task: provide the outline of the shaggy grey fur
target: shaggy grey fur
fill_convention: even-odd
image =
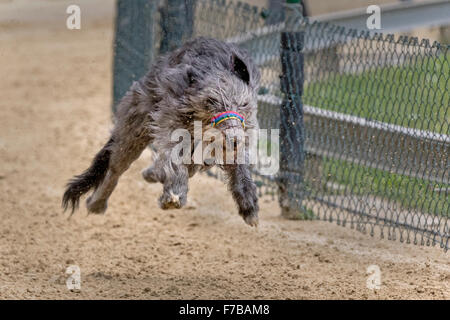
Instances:
[[[201,121],[204,128],[208,128],[211,118],[218,113],[226,111],[236,111],[245,116],[246,123],[245,130],[258,128],[256,113],[257,107],[256,96],[260,78],[259,72],[246,52],[234,45],[212,39],[198,38],[166,55],[159,57],[150,70],[142,79],[133,84],[118,106],[114,128],[109,141],[95,157],[91,166],[82,174],[69,181],[62,202],[64,209],[71,207],[73,212],[77,207],[81,196],[94,188],[93,194],[87,199],[87,207],[90,212],[103,213],[107,207],[107,201],[114,189],[121,175],[150,143],[158,150],[155,160],[151,167],[143,171],[143,177],[149,182],[161,182],[164,186],[159,202],[161,209],[181,208],[187,202],[188,179],[200,170],[208,168],[206,164],[175,165],[170,159],[171,150],[178,143],[170,141],[171,133],[176,129],[187,129],[193,135],[194,121]],[[256,226],[258,222],[258,206],[257,191],[247,164],[221,165],[228,177],[228,186],[238,207],[239,213],[249,225]],[[218,127],[221,131],[231,129],[237,132],[244,130],[239,121],[227,120]]]

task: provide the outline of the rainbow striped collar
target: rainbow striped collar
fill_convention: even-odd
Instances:
[[[236,112],[232,111],[225,111],[227,112],[223,112],[215,116],[211,119],[211,123],[212,127],[214,127],[222,122],[227,120],[230,119],[238,119],[241,123],[244,128],[245,128],[245,122],[244,117],[240,114]]]

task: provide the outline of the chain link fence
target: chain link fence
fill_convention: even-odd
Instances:
[[[255,170],[255,180],[262,194],[278,195],[283,215],[289,218],[321,219],[352,227],[362,232],[421,245],[439,245],[447,251],[450,237],[449,159],[450,147],[450,101],[449,97],[450,47],[411,37],[397,37],[348,29],[321,22],[308,21],[294,5],[276,13],[243,3],[225,0],[195,0],[127,1],[119,0],[115,52],[115,102],[126,91],[133,80],[143,75],[155,55],[170,50],[190,38],[205,36],[236,43],[249,51],[261,70],[262,80],[259,95],[258,117],[261,128],[280,129],[280,172],[275,176],[261,176]],[[220,179],[220,171],[209,172]]]

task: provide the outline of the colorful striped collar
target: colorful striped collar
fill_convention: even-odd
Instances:
[[[225,111],[227,112],[223,112],[215,116],[211,119],[211,123],[212,127],[214,127],[224,121],[230,119],[238,119],[241,123],[244,128],[245,128],[245,121],[244,117],[240,114],[236,112],[232,111]]]

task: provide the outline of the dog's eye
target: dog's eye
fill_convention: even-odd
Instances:
[[[188,70],[187,73],[188,82],[189,86],[191,86],[196,82],[196,78],[194,72],[192,70]]]
[[[186,113],[186,116],[190,119],[192,119],[194,116],[194,111],[190,111]]]
[[[247,102],[240,104],[238,108],[238,112],[245,112],[249,107],[249,103]]]
[[[233,71],[236,75],[248,85],[249,83],[250,78],[249,73],[247,67],[243,61],[238,57],[234,55],[233,54],[233,59],[232,63]]]

